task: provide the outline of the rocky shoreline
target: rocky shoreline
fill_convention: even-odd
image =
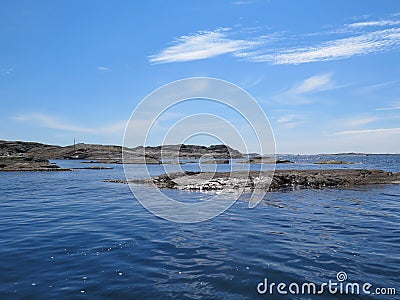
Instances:
[[[400,173],[387,172],[380,170],[346,169],[333,169],[331,170],[276,170],[272,178],[271,173],[266,172],[262,173],[255,171],[248,172],[242,171],[209,173],[211,172],[196,172],[174,173],[157,176],[144,180],[133,180],[129,181],[123,180],[107,180],[107,182],[129,183],[142,184],[153,184],[160,188],[197,191],[216,191],[226,189],[238,189],[244,188],[248,190],[262,190],[275,191],[285,189],[296,189],[309,188],[318,189],[328,187],[347,187],[363,185],[382,184],[400,184]]]

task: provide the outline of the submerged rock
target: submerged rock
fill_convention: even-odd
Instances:
[[[256,157],[250,158],[246,160],[242,161],[240,161],[240,163],[259,164],[271,164],[275,163],[276,164],[289,163],[293,163],[292,161],[285,159],[277,159],[270,157],[263,157],[259,156],[261,157]]]
[[[285,159],[278,159],[274,162],[277,164],[292,163],[293,163],[295,162]]]
[[[200,164],[228,164],[231,162],[228,159],[224,160],[226,159],[220,160],[222,159],[217,159],[215,160],[208,160],[200,161]]]
[[[87,167],[75,167],[71,169],[78,170],[106,170],[113,169],[112,167],[100,166],[91,166]]]

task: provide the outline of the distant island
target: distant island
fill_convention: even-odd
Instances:
[[[56,165],[49,163],[48,159],[80,159],[95,163],[118,164],[124,163],[139,164],[143,163],[150,164],[171,163],[182,163],[181,159],[198,159],[202,157],[206,157],[220,161],[238,158],[244,158],[245,155],[234,149],[225,145],[213,145],[209,146],[189,145],[182,144],[147,147],[140,146],[132,148],[110,145],[86,144],[82,143],[66,146],[50,145],[34,142],[12,141],[8,141],[0,140],[0,171],[55,171],[59,170]],[[122,152],[124,152],[124,161],[122,158]],[[210,161],[204,161],[204,163],[210,163]]]
[[[30,171],[44,171],[59,170],[56,165],[49,163],[48,159],[80,159],[92,163],[119,164],[123,163],[134,164],[158,164],[162,163],[167,164],[181,164],[193,162],[197,162],[201,159],[200,163],[205,164],[215,163],[224,164],[229,164],[231,159],[241,159],[239,163],[248,163],[252,164],[261,163],[293,163],[288,160],[275,159],[275,157],[263,157],[256,153],[250,154],[244,154],[237,150],[225,145],[213,145],[209,146],[178,144],[172,145],[137,147],[131,148],[113,145],[86,144],[82,143],[66,146],[50,145],[34,142],[12,141],[8,141],[0,140],[0,170],[7,171],[17,170]]]

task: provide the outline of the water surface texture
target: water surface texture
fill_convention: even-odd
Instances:
[[[256,286],[267,277],[269,282],[314,282],[318,284],[336,279],[336,272],[345,271],[350,282],[369,282],[375,287],[395,287],[399,295],[400,261],[400,185],[381,185],[342,189],[303,190],[269,193],[262,203],[254,209],[249,209],[245,195],[222,215],[206,222],[194,224],[176,224],[156,217],[144,209],[132,195],[127,185],[103,182],[104,179],[124,179],[122,165],[113,165],[113,170],[76,170],[72,172],[31,172],[0,173],[0,299],[86,298],[91,299],[199,299],[203,298],[236,299],[271,298],[271,295],[258,295]],[[276,169],[365,168],[400,172],[400,156],[391,155],[351,156],[281,156],[297,163],[290,165],[278,165]],[[356,162],[356,165],[312,165],[313,161],[326,159],[337,159]],[[312,296],[302,295],[295,299],[360,299],[364,297],[339,295]],[[208,196],[200,193],[171,191],[174,197],[197,199]],[[61,167],[82,166],[79,161],[59,161]],[[153,174],[162,173],[160,166],[151,166]],[[199,168],[194,163],[183,166],[188,170]],[[376,299],[393,299],[398,296],[375,296]],[[289,295],[285,299],[295,298]]]

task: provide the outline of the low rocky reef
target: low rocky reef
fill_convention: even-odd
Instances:
[[[334,169],[330,170],[276,170],[272,177],[270,172],[244,171],[210,173],[211,172],[183,172],[160,175],[146,180],[134,180],[130,181],[122,180],[107,180],[107,182],[132,183],[141,184],[153,184],[159,188],[163,188],[198,191],[216,191],[226,189],[239,189],[244,188],[248,190],[262,190],[275,191],[283,189],[292,189],[311,188],[318,189],[326,187],[343,187],[376,184],[400,184],[400,173],[387,172],[380,170],[346,169]]]
[[[257,157],[253,157],[246,160],[240,161],[240,163],[257,164],[280,164],[295,163],[291,161],[286,159],[277,159],[272,157],[256,156]]]
[[[314,164],[337,164],[335,165],[344,164],[356,164],[353,162],[351,162],[339,160],[324,160],[326,161],[322,161],[314,162]]]
[[[0,172],[6,172],[29,171],[33,172],[44,171],[68,171],[85,169],[92,170],[99,170],[112,169],[112,167],[102,166],[75,167],[73,168],[62,168],[55,164],[51,163],[47,159],[35,157],[13,156],[0,156]]]
[[[112,167],[104,166],[91,166],[87,167],[74,167],[70,169],[77,170],[108,170],[113,169]]]
[[[68,171],[71,169],[64,169],[59,167],[58,165],[52,164],[46,159],[35,157],[26,157],[0,156],[0,171],[12,172],[19,171]]]

